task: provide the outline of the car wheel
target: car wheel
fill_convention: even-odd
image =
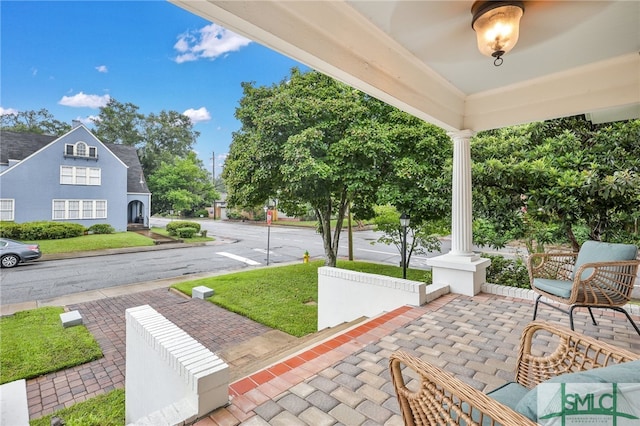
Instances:
[[[20,260],[18,256],[13,254],[9,254],[2,257],[0,263],[2,267],[7,268],[11,268],[15,266],[19,263]]]

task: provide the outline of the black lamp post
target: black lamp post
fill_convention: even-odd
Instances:
[[[410,223],[410,216],[403,212],[400,217],[400,224],[403,230],[402,243],[402,259],[403,275],[403,279],[407,279],[406,278],[407,242],[407,228]]]
[[[271,211],[269,210],[269,206],[264,206],[264,210],[266,218],[266,220],[268,228],[267,249],[267,266],[269,265],[270,245],[270,235],[271,215]]]

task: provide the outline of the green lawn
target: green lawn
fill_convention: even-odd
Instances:
[[[258,269],[181,283],[174,287],[191,296],[192,287],[204,285],[214,289],[216,294],[208,300],[230,310],[246,316],[256,321],[296,336],[302,336],[317,331],[317,269],[323,265],[324,261],[315,261],[308,264],[300,264]],[[43,358],[47,355],[64,360],[71,358],[71,349],[78,350],[85,338],[72,337],[72,348],[46,337],[54,333],[48,329],[68,335],[75,330],[89,334],[83,326],[64,329],[59,324],[59,314],[62,308],[42,308],[34,311],[24,311],[0,320],[2,340],[0,356],[3,373],[14,368],[6,364],[6,359],[24,358],[27,366],[23,377],[32,377],[45,372],[35,373],[35,362],[27,353],[35,358]],[[124,390],[119,389],[58,411],[52,414],[30,422],[30,426],[48,426],[52,415],[62,418],[68,426],[119,426],[125,424],[125,403]],[[361,262],[338,261],[338,267],[346,269],[397,277],[401,277],[402,269],[398,267]],[[428,271],[409,269],[406,274],[408,279],[430,283],[432,275]],[[97,354],[86,356],[91,352],[86,350],[85,360],[77,360],[76,365],[101,356],[99,349]],[[52,371],[69,366],[45,360]],[[23,348],[19,355],[9,353],[9,348]],[[62,356],[58,350],[54,356],[51,347],[61,348]]]
[[[78,326],[63,328],[59,314],[65,311],[60,307],[47,307],[37,309],[18,312],[12,316],[0,318],[0,334],[2,341],[0,347],[0,383],[5,383],[20,379],[27,379],[51,372],[85,363],[99,358],[103,355],[97,342],[84,326]]]
[[[317,331],[317,269],[323,265],[324,261],[316,261],[306,264],[302,263],[294,265],[257,269],[180,283],[172,287],[190,296],[192,288],[202,285],[214,289],[215,293],[208,300],[228,310],[247,317],[255,321],[298,337]],[[338,261],[338,267],[346,269],[395,277],[402,277],[402,269],[398,267],[361,262]],[[408,269],[407,279],[431,283],[431,276],[429,271]]]
[[[39,244],[43,254],[69,253],[71,252],[88,251],[118,248],[148,246],[154,246],[153,240],[149,238],[133,232],[121,232],[110,234],[96,234],[62,239],[30,241]]]
[[[70,407],[59,410],[52,414],[30,421],[30,426],[49,426],[51,417],[55,415],[65,421],[66,426],[119,426],[125,424],[125,391],[122,389],[117,389],[108,393],[94,397],[83,402],[75,404]]]

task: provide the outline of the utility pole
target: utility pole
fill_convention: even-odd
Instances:
[[[215,151],[212,151],[212,183],[214,186],[215,188]]]

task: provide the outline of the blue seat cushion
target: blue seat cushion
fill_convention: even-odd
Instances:
[[[574,265],[574,273],[583,265],[587,263],[598,262],[621,261],[634,260],[637,256],[637,246],[630,244],[607,243],[595,241],[586,241],[581,247]],[[593,268],[586,268],[582,274],[581,279],[587,279],[593,272]]]
[[[580,372],[563,374],[552,378],[543,383],[640,383],[640,360],[623,363],[611,365],[606,367],[593,369]],[[537,387],[526,393],[516,405],[515,410],[532,420],[537,422]]]
[[[486,394],[493,399],[505,405],[514,410],[519,401],[529,392],[529,389],[515,382],[509,382]],[[474,422],[478,423],[480,422],[481,412],[474,408],[471,411],[471,416]],[[492,420],[486,416],[482,421],[482,426],[490,426]],[[461,406],[464,411],[468,411],[469,405],[464,401]],[[462,426],[466,425],[463,419],[459,419],[459,424]],[[453,411],[451,414],[455,421],[457,417]],[[498,422],[495,426],[501,426]]]
[[[509,382],[498,388],[486,394],[489,396],[493,399],[515,410],[517,405],[522,399],[522,398],[531,390],[517,383],[513,382]]]
[[[535,278],[533,283],[535,288],[562,298],[569,298],[571,294],[573,283],[572,281],[539,278]]]

